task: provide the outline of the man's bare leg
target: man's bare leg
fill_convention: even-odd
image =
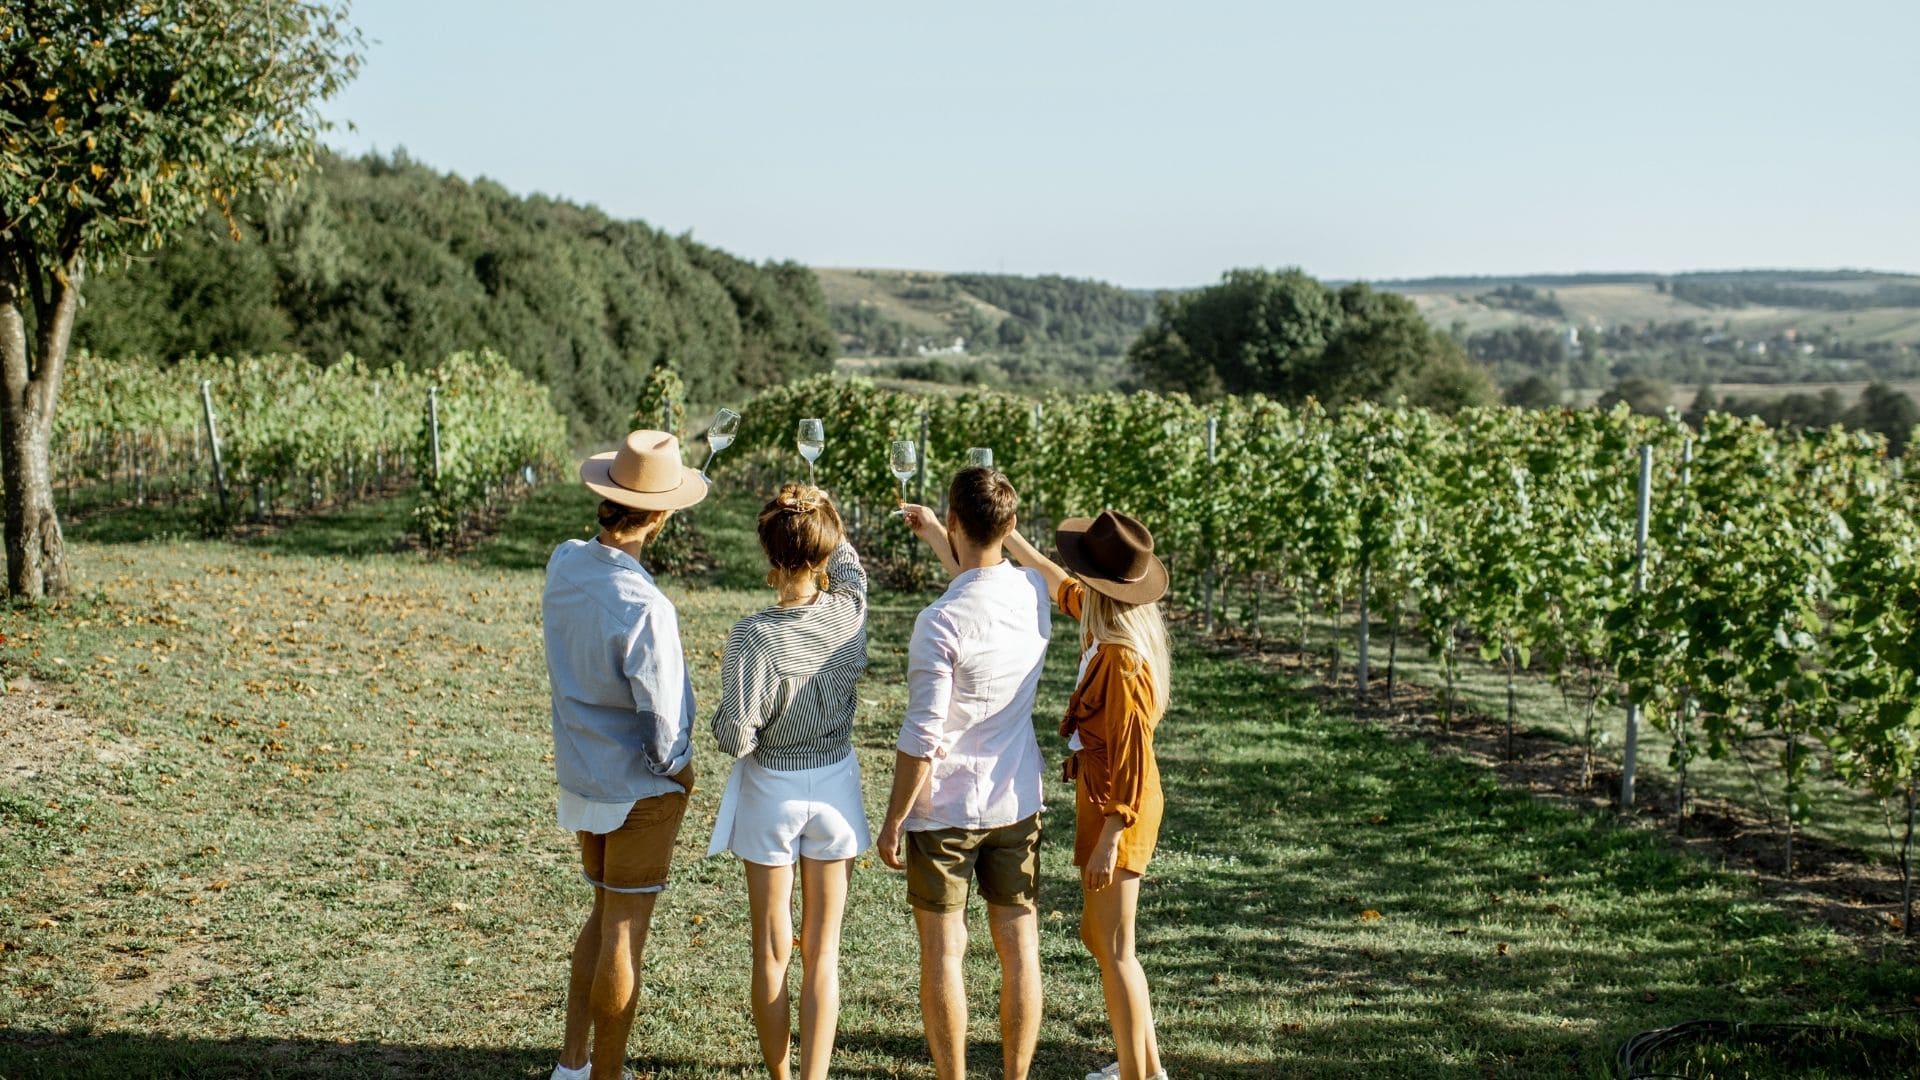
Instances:
[[[658,893],[625,894],[603,891],[603,915],[600,932],[600,952],[591,991],[591,1014],[593,1027],[592,1080],[620,1080],[637,1001],[644,946]]]
[[[938,1080],[964,1080],[966,1069],[966,1035],[968,1024],[968,1010],[964,982],[964,959],[968,940],[964,910],[938,913],[915,909],[914,914],[920,940],[920,997],[929,1049]]]
[[[1042,1000],[1036,910],[1032,905],[1014,906],[987,904],[990,928],[1001,966],[1000,1018],[1004,1080],[1026,1080],[1035,1054],[1042,1011]]]
[[[572,955],[562,1052],[559,1063],[566,1068],[577,1069],[587,1064],[589,1057],[591,1026],[590,999],[600,948],[600,928],[603,915],[601,890],[595,888],[593,906],[576,940]]]

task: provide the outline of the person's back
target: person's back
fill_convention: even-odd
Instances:
[[[1050,603],[1043,580],[1034,572],[1004,562],[962,572],[917,619],[909,654],[909,706],[898,749],[933,762],[930,779],[904,820],[907,831],[947,828],[992,829],[1035,815],[1041,810],[1042,762],[1031,716],[1050,635]]]
[[[1043,578],[1004,559],[1002,544],[1016,523],[1017,495],[1004,474],[978,466],[957,473],[948,490],[949,514],[944,527],[925,506],[904,507],[908,525],[938,554],[954,581],[918,618],[909,651],[909,703],[897,744],[894,785],[878,849],[888,866],[904,870],[921,946],[921,998],[930,1052],[939,1080],[964,1077],[967,1010],[963,974],[967,937],[966,902],[975,885],[984,901],[1001,969],[1003,1078],[1024,1080],[1032,1063],[1041,1012],[1036,904],[1042,799],[1041,758],[1033,727],[1033,705],[1050,634],[1050,598]]]

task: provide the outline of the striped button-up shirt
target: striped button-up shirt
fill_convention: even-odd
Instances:
[[[736,759],[751,754],[757,764],[776,771],[797,771],[837,763],[852,752],[851,734],[856,706],[855,685],[867,667],[866,640],[867,578],[853,546],[843,543],[831,555],[827,568],[830,588],[812,603],[794,608],[769,607],[737,622],[729,634],[724,652],[721,697],[710,726],[721,750]]]

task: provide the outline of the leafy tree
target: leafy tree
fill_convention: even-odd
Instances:
[[[689,399],[703,404],[829,368],[838,347],[814,273],[792,262],[757,265],[693,241],[559,200],[517,197],[497,184],[444,175],[399,154],[348,160],[322,154],[315,173],[294,193],[236,202],[230,219],[213,214],[152,259],[100,280],[75,330],[76,343],[111,356],[141,352],[159,358],[290,348],[327,361],[349,352],[377,366],[420,370],[448,354],[483,347],[502,354],[522,373],[550,386],[578,441],[599,442],[624,424],[649,370],[670,365],[687,380]]]
[[[1442,405],[1491,396],[1491,383],[1469,374],[1475,370],[1455,343],[1426,324],[1410,300],[1357,283],[1335,291],[1295,268],[1279,272],[1255,269],[1229,271],[1218,285],[1162,299],[1159,315],[1133,345],[1128,357],[1141,383],[1152,389],[1182,391],[1204,400],[1227,394],[1263,393],[1288,402],[1312,397],[1330,405],[1407,393],[1419,405],[1418,393],[1437,392]]]
[[[1887,438],[1890,451],[1896,455],[1904,454],[1916,425],[1920,423],[1920,407],[1910,395],[1898,391],[1886,384],[1877,382],[1867,385],[1857,403],[1845,414],[1845,424],[1879,433]]]
[[[1540,375],[1530,375],[1509,387],[1502,396],[1506,404],[1522,408],[1535,409],[1548,409],[1560,407],[1564,402],[1564,391],[1553,379]]]
[[[4,474],[9,592],[26,598],[60,595],[67,587],[64,547],[52,499],[47,452],[64,364],[87,272],[157,247],[213,206],[227,213],[242,192],[291,184],[311,159],[316,135],[327,126],[316,110],[357,68],[360,37],[347,25],[344,4],[294,0],[45,0],[0,8],[0,143],[6,147],[0,174],[0,461]]]
[[[1624,401],[1632,412],[1643,415],[1663,416],[1671,400],[1671,388],[1664,382],[1638,376],[1630,376],[1622,379],[1600,397],[1596,405],[1602,410],[1607,410]]]

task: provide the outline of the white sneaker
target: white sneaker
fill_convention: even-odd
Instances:
[[[573,1070],[557,1063],[551,1076],[551,1080],[590,1080],[591,1074],[591,1061],[585,1065]],[[622,1080],[635,1080],[635,1074],[629,1069],[622,1069]]]
[[[1086,1074],[1085,1080],[1114,1080],[1119,1076],[1120,1064],[1116,1061],[1097,1072]],[[1147,1080],[1168,1080],[1168,1073],[1163,1069]]]

